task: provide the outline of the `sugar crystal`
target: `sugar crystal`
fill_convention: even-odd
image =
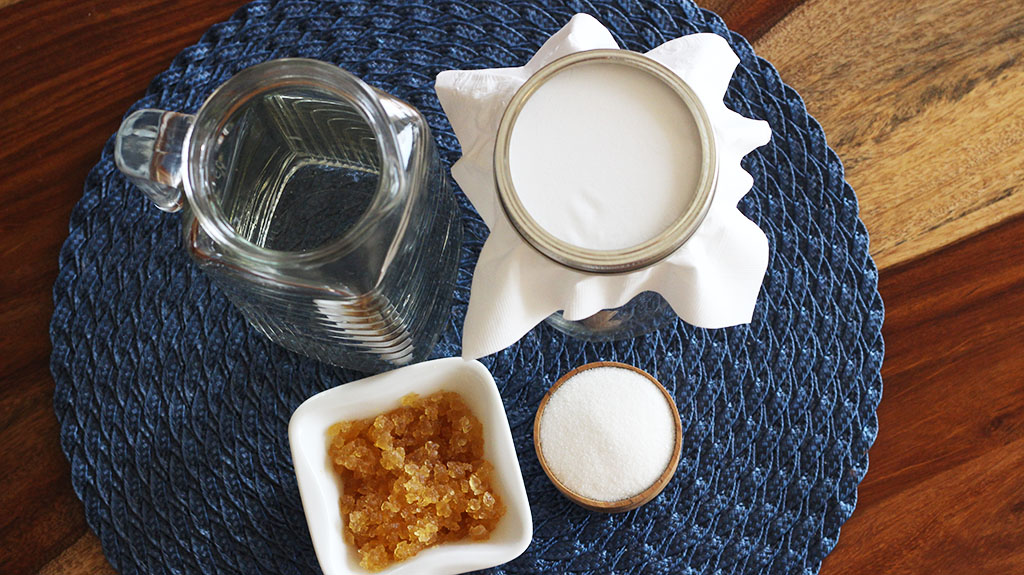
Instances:
[[[593,500],[609,502],[622,500],[637,495],[655,483],[671,462],[676,440],[675,419],[671,406],[659,388],[642,374],[620,367],[597,367],[581,371],[567,380],[551,395],[541,416],[539,435],[541,450],[551,473],[570,491]]]

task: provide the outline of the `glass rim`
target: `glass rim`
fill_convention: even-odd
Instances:
[[[496,185],[501,205],[516,231],[536,250],[556,262],[581,271],[597,273],[623,273],[643,268],[661,261],[682,246],[693,234],[705,218],[710,208],[718,178],[719,164],[712,124],[697,95],[686,82],[666,66],[642,54],[622,49],[598,49],[573,53],[552,61],[533,74],[515,93],[507,106],[499,124],[493,160]],[[557,238],[537,222],[523,205],[513,183],[509,159],[512,130],[525,104],[538,88],[558,73],[573,66],[601,62],[628,66],[642,71],[661,81],[673,90],[691,113],[696,124],[701,146],[701,168],[694,199],[672,224],[648,240],[626,248],[607,250],[585,248]]]
[[[220,85],[202,104],[183,144],[187,160],[186,173],[182,180],[189,206],[202,229],[218,244],[229,247],[234,253],[252,260],[281,267],[303,265],[332,260],[351,251],[364,235],[364,228],[370,224],[366,215],[378,209],[387,190],[403,188],[405,175],[399,164],[398,139],[393,125],[379,98],[379,92],[355,76],[335,65],[322,61],[304,58],[282,58],[254,65],[239,72]],[[217,147],[216,137],[238,108],[260,94],[280,87],[306,87],[320,90],[352,105],[361,115],[376,138],[381,169],[374,198],[356,224],[337,237],[309,250],[297,251],[275,250],[259,246],[238,233],[225,217],[209,188],[212,154]]]

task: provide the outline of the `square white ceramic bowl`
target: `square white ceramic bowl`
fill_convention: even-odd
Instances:
[[[344,575],[370,573],[359,565],[359,557],[354,548],[343,540],[339,501],[343,487],[332,467],[328,453],[328,427],[339,421],[368,418],[398,407],[402,398],[412,392],[424,396],[443,390],[458,392],[483,425],[485,458],[493,464],[495,487],[508,510],[488,540],[445,543],[425,550],[407,560],[395,563],[377,575],[449,575],[488,568],[510,561],[526,550],[532,538],[532,516],[508,421],[498,389],[490,372],[479,361],[448,358],[416,364],[342,385],[315,395],[297,408],[289,422],[289,439],[301,498],[314,548],[324,575]]]

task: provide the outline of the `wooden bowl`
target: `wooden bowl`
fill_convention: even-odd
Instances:
[[[667,390],[653,376],[638,368],[624,363],[603,361],[589,363],[578,367],[565,374],[555,382],[542,399],[535,416],[533,432],[535,450],[542,468],[550,480],[561,493],[574,502],[583,507],[595,511],[613,513],[628,511],[645,504],[655,498],[666,486],[674,474],[678,465],[681,449],[682,434],[681,421],[674,400]],[[627,369],[642,375],[654,384],[662,393],[670,407],[675,421],[675,444],[669,464],[656,481],[642,492],[628,498],[615,501],[602,501],[589,498],[576,493],[565,487],[549,468],[540,443],[540,425],[543,414],[549,400],[561,385],[582,371],[600,367],[613,367]]]

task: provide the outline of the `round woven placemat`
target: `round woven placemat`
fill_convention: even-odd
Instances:
[[[725,102],[744,116],[766,119],[774,131],[773,141],[744,160],[756,183],[740,208],[767,233],[771,259],[752,324],[717,331],[682,325],[616,345],[576,342],[542,324],[511,348],[483,360],[495,376],[504,399],[532,506],[536,536],[527,552],[493,573],[815,573],[853,509],[876,429],[875,409],[881,396],[882,306],[854,193],[844,181],[842,166],[797,94],[716,16],[688,2],[554,2],[253,2],[180,54],[136,106],[194,112],[216,86],[247,66],[277,57],[302,56],[331,61],[424,111],[449,166],[459,155],[457,143],[432,91],[433,79],[440,70],[519,66],[576,12],[589,12],[608,26],[623,47],[643,52],[678,35],[709,31],[727,38],[742,60]],[[52,327],[55,407],[75,489],[112,565],[121,574],[240,573],[305,574],[318,572],[291,467],[286,428],[292,410],[316,392],[362,377],[290,353],[260,337],[186,258],[179,241],[180,218],[158,212],[113,166],[111,139],[86,183],[61,254]],[[575,366],[598,359],[631,363],[657,376],[674,395],[683,420],[684,444],[679,470],[661,497],[636,511],[616,515],[593,514],[566,501],[543,475],[532,447],[532,415],[549,384]],[[461,194],[466,239],[454,310],[434,356],[457,355],[473,265],[488,231]]]

